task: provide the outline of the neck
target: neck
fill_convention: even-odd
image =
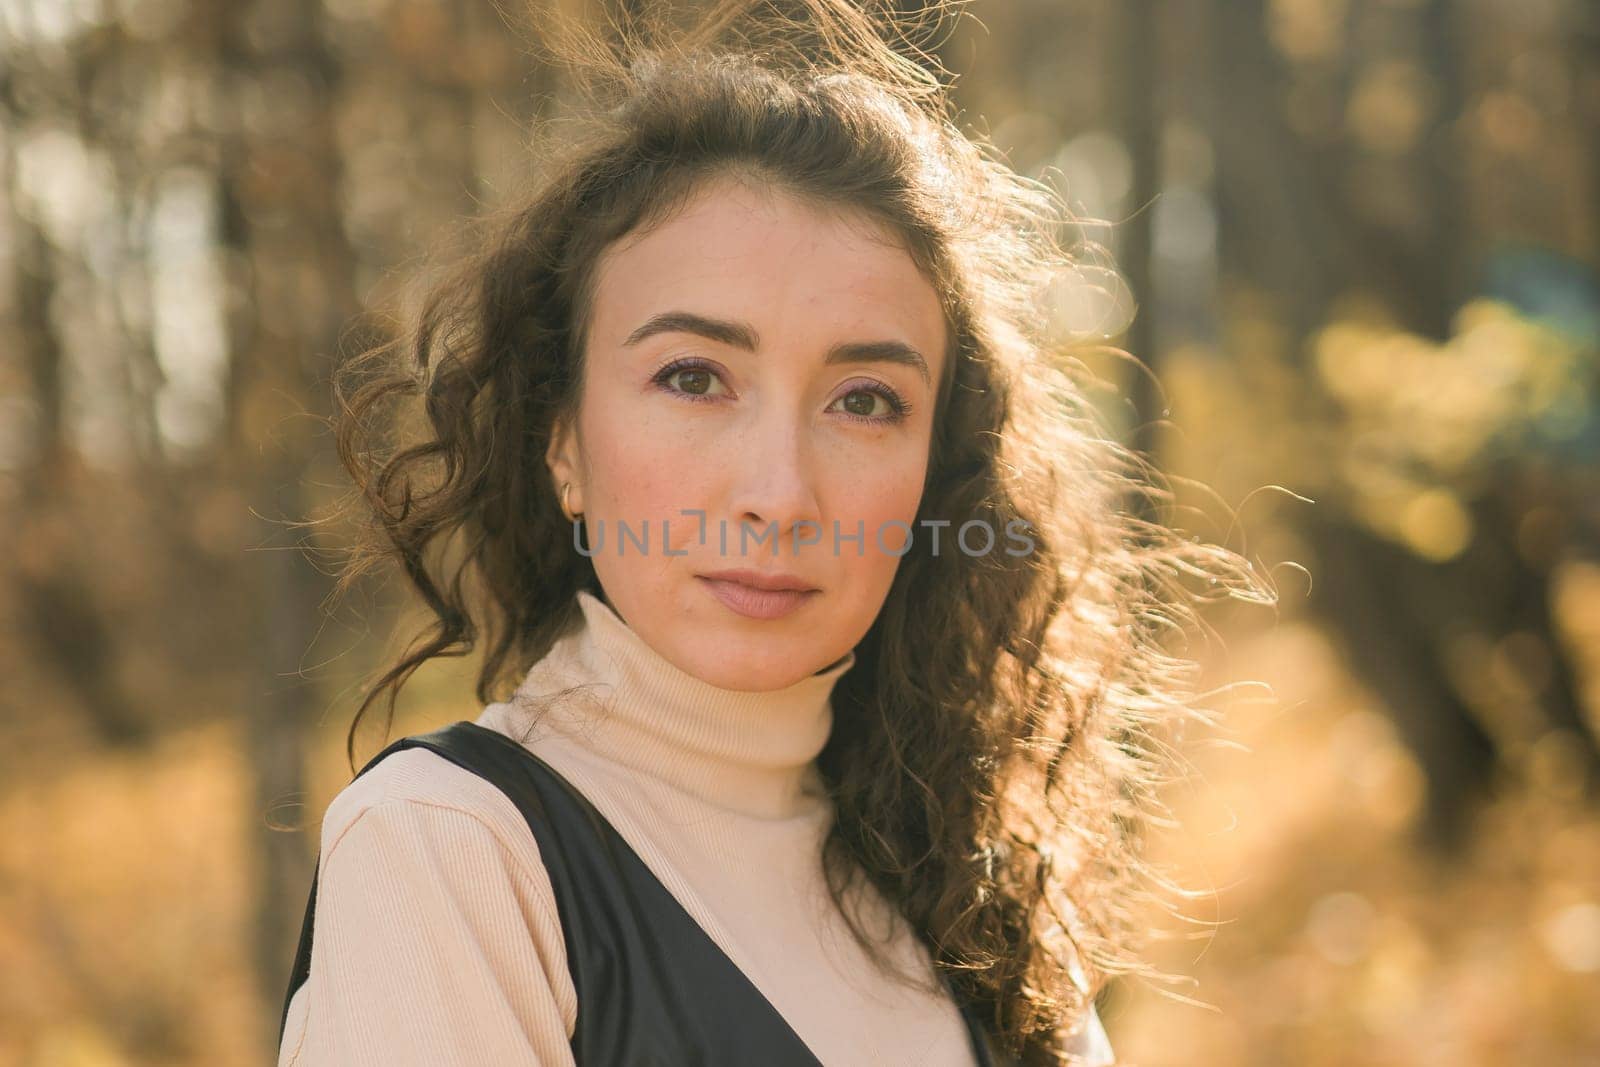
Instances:
[[[826,743],[832,726],[831,692],[836,681],[855,663],[854,652],[782,689],[760,692],[730,690],[714,686],[678,668],[648,645],[606,602],[586,591],[577,593],[583,625],[560,639],[529,673],[513,699],[548,704],[539,721],[602,756],[639,773],[651,775],[720,807],[768,819],[797,814],[817,788],[813,761]],[[543,699],[574,687],[583,687],[555,702]]]

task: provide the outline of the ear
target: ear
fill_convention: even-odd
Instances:
[[[570,482],[572,487],[568,502],[573,511],[580,513],[584,510],[582,481],[580,477],[582,452],[575,428],[566,419],[558,418],[553,425],[550,442],[545,458],[553,478],[555,491],[559,499],[563,485]]]

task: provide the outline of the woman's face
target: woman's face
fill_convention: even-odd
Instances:
[[[860,215],[824,212],[784,192],[722,176],[705,182],[679,213],[642,236],[630,235],[607,249],[597,266],[581,405],[575,426],[560,427],[547,456],[558,487],[571,481],[570,507],[583,515],[593,562],[609,603],[647,643],[684,671],[723,688],[760,692],[788,685],[841,659],[863,637],[881,609],[918,510],[928,463],[934,403],[943,368],[945,324],[937,293],[904,250]],[[772,595],[710,576],[735,569],[794,580],[810,591]]]

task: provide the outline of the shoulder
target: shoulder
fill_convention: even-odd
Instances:
[[[354,832],[358,837],[371,836],[375,830],[400,824],[426,834],[430,828],[451,834],[457,843],[492,847],[524,866],[540,867],[537,846],[520,811],[507,795],[487,780],[428,749],[419,747],[392,752],[344,787],[328,804],[321,826],[320,851],[324,864],[338,852]]]
[[[488,781],[423,747],[390,752],[342,789],[329,804],[323,819],[309,987],[290,1029],[300,1025],[300,1038],[286,1037],[285,1048],[305,1046],[304,1063],[351,1063],[358,1048],[361,1063],[431,1062],[442,1063],[561,1062],[578,1010],[553,890],[533,836],[516,805]],[[471,1002],[482,1010],[461,1013],[448,1005]]]
[[[322,827],[317,909],[319,921],[325,917],[354,928],[387,914],[394,929],[451,929],[497,941],[512,924],[531,932],[539,952],[559,970],[565,965],[565,950],[554,889],[533,834],[515,803],[492,783],[425,747],[393,751],[346,786],[329,804]],[[387,936],[381,929],[363,936]]]

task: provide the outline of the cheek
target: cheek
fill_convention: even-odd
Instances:
[[[904,470],[874,472],[877,476],[871,476],[854,481],[850,486],[842,503],[842,510],[866,519],[869,531],[876,525],[897,520],[908,523],[914,522],[921,497],[923,469],[908,467]],[[886,543],[892,546],[896,543],[886,531]]]
[[[901,548],[907,535],[905,526],[915,527],[925,479],[927,455],[926,448],[907,447],[844,466],[835,472],[834,509],[846,530],[853,533],[857,520],[864,522],[867,548],[863,562],[872,561],[893,568],[899,561],[893,554]],[[845,554],[848,559],[856,559],[852,548]],[[878,549],[880,529],[883,549]]]
[[[604,407],[585,420],[585,451],[595,514],[634,523],[647,520],[656,527],[660,519],[676,517],[682,508],[698,506],[703,497],[702,489],[709,467],[705,451],[681,432],[655,424],[640,407],[617,404]]]
[[[879,613],[908,547],[907,538],[917,541],[927,538],[927,531],[916,526],[925,474],[925,460],[918,462],[914,452],[911,456],[858,468],[850,473],[849,480],[839,482],[835,512],[843,535],[852,537],[859,527],[864,536],[860,552],[854,543],[841,542],[832,561],[836,594],[831,606],[836,613],[832,631],[859,640]]]

